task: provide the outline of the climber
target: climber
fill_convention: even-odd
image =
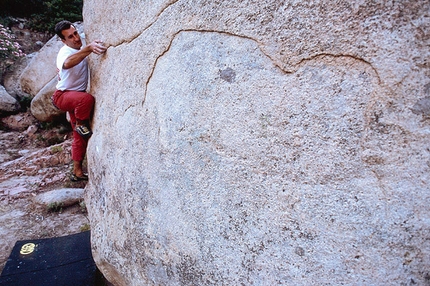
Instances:
[[[99,55],[106,52],[106,48],[100,40],[96,40],[82,48],[82,42],[79,33],[71,22],[67,21],[61,21],[55,25],[55,32],[60,38],[65,45],[59,51],[56,62],[58,74],[58,82],[56,86],[56,90],[52,98],[53,105],[61,110],[69,113],[73,132],[72,150],[73,170],[70,179],[74,181],[88,180],[88,175],[84,173],[82,164],[85,156],[88,140],[92,133],[89,124],[90,115],[93,109],[95,100],[93,96],[86,92],[89,75],[87,56],[93,53]]]

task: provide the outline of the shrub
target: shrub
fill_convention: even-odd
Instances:
[[[4,0],[0,0],[0,21],[4,26],[8,26],[10,23],[9,17],[17,17],[29,19],[29,25],[31,29],[41,32],[48,32],[53,35],[54,33],[54,27],[56,23],[62,20],[68,20],[72,22],[82,21],[83,19],[82,14],[83,0]]]
[[[30,23],[30,27],[35,30],[40,31],[48,31],[53,34],[55,24],[62,20],[67,20],[72,22],[83,21],[82,12],[83,4],[83,0],[51,0],[49,1],[43,1],[43,12],[31,15]]]
[[[50,212],[60,212],[60,214],[63,210],[63,208],[64,204],[62,203],[54,202],[47,205],[47,211]]]
[[[25,55],[21,50],[20,45],[13,39],[15,38],[11,31],[7,28],[0,24],[0,75],[4,73],[15,61],[21,57],[24,57]]]

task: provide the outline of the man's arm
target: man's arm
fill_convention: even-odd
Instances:
[[[107,48],[102,45],[102,41],[97,40],[85,46],[85,47],[81,49],[77,52],[71,55],[64,61],[63,65],[63,69],[69,69],[77,65],[78,64],[90,54],[93,53],[99,55],[105,52]]]

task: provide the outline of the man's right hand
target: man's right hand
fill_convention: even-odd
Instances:
[[[95,40],[90,44],[91,50],[94,53],[98,55],[105,53],[107,49],[103,44],[103,41],[99,40]]]

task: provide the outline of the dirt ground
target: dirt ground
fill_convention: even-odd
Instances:
[[[84,202],[67,208],[63,208],[53,211],[42,205],[35,204],[34,199],[38,194],[56,189],[69,188],[85,188],[85,182],[71,182],[69,178],[71,167],[70,149],[71,145],[71,133],[66,123],[54,126],[40,124],[28,112],[1,118],[0,124],[0,257],[0,271],[2,271],[13,247],[17,241],[24,240],[45,238],[68,235],[84,231],[89,229],[89,223]]]

